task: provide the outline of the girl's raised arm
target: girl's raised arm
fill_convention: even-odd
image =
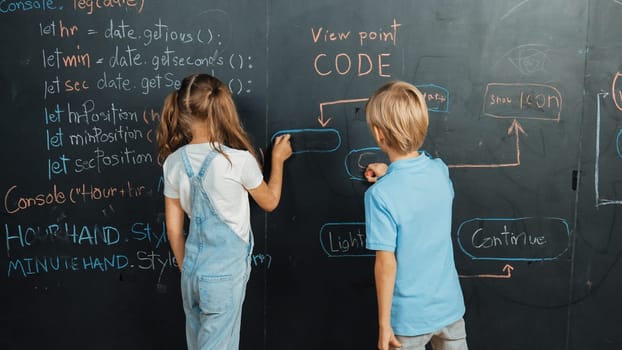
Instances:
[[[272,153],[272,164],[270,177],[268,183],[264,181],[256,188],[249,191],[250,195],[263,210],[270,212],[274,210],[278,205],[281,197],[283,170],[284,162],[292,155],[292,151],[289,133],[276,137]]]

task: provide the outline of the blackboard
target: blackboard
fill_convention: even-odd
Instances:
[[[295,155],[287,162],[280,208],[268,215],[253,206],[252,221],[256,244],[244,312],[241,349],[374,349],[376,345],[376,310],[372,252],[364,249],[365,236],[362,168],[371,161],[387,161],[374,144],[365,123],[364,106],[367,97],[384,82],[397,79],[409,81],[426,93],[431,125],[423,151],[448,163],[455,191],[452,237],[467,310],[465,317],[470,349],[622,349],[620,309],[622,237],[620,171],[622,167],[622,45],[622,1],[567,1],[296,1],[28,0],[0,0],[0,26],[4,37],[0,59],[0,127],[2,138],[0,289],[2,300],[0,347],[4,349],[58,348],[121,349],[164,349],[185,347],[178,271],[168,245],[164,228],[161,167],[157,164],[154,136],[163,99],[186,75],[200,71],[215,75],[231,87],[243,122],[258,150],[267,155],[274,135],[291,132]]]

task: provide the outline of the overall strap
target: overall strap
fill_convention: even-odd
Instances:
[[[218,153],[217,151],[213,150],[208,153],[203,162],[200,168],[198,175],[201,179],[204,177],[207,168],[213,159]],[[192,178],[194,175],[191,165],[190,160],[185,147],[183,147],[181,152],[184,165],[188,177]],[[223,146],[222,148],[226,150],[229,147]]]
[[[199,171],[198,176],[202,181],[208,167],[211,162],[218,153],[217,151],[213,150],[208,153],[208,154],[205,158]]]
[[[184,165],[184,167],[189,178],[192,178],[194,175],[194,173],[192,169],[188,154],[187,153],[186,149],[188,148],[184,147],[182,149],[181,155],[182,153],[182,158]]]

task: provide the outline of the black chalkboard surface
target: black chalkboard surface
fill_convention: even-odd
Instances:
[[[185,347],[178,269],[168,245],[164,223],[161,169],[156,160],[154,138],[163,99],[188,73],[211,73],[230,85],[244,123],[259,151],[267,155],[274,136],[290,132],[295,155],[287,162],[280,208],[268,215],[253,206],[252,219],[256,245],[244,312],[241,349],[374,349],[376,345],[376,310],[372,252],[365,249],[363,194],[368,187],[361,174],[367,163],[387,160],[374,143],[365,124],[364,105],[369,95],[384,82],[399,79],[416,84],[425,94],[430,115],[430,129],[423,149],[429,156],[442,158],[449,166],[455,190],[452,238],[467,309],[465,316],[470,349],[622,349],[620,309],[622,237],[620,171],[622,167],[622,50],[622,1],[588,1],[296,1],[28,0],[0,0],[0,25],[4,38],[0,55],[0,123],[2,151],[0,249],[1,349],[63,348],[68,349],[176,349]]]

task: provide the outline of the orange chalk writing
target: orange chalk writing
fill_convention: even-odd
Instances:
[[[317,54],[314,60],[314,68],[317,74],[321,76],[342,75],[340,76],[356,74],[358,77],[368,75],[375,71],[378,76],[383,77],[391,77],[391,73],[386,71],[392,66],[385,61],[392,55],[388,53],[382,53],[378,54],[373,57],[366,53],[359,53],[355,55],[341,52],[330,56],[324,53]],[[353,68],[353,62],[356,66]]]
[[[20,211],[35,207],[39,207],[56,204],[63,204],[66,202],[67,198],[64,192],[59,190],[55,184],[54,184],[52,189],[46,193],[40,193],[28,196],[21,196],[15,192],[17,192],[18,186],[14,185],[9,188],[5,194],[4,199],[4,209],[10,214],[14,214]]]
[[[381,29],[377,31],[362,31],[358,33],[359,41],[360,46],[364,46],[368,41],[376,41],[391,42],[395,47],[397,43],[397,30],[402,24],[397,23],[396,19],[393,19],[393,23],[390,25],[391,31],[384,31]]]
[[[88,90],[89,88],[88,84],[86,80],[81,80],[76,81],[70,80],[66,80],[64,86],[65,84],[65,91],[68,92],[77,92],[85,90]]]
[[[516,167],[520,166],[521,162],[521,157],[519,137],[521,133],[526,135],[525,131],[517,120],[513,120],[512,124],[508,129],[507,134],[510,135],[514,134],[516,136],[515,140],[516,160],[515,162],[503,163],[479,164],[448,164],[448,168],[491,168],[512,167]]]
[[[350,35],[351,31],[343,32],[332,32],[327,30],[322,27],[316,29],[312,27],[311,30],[312,39],[314,43],[318,43],[320,39],[325,42],[335,41],[339,40],[339,41],[348,39],[349,35]]]
[[[507,264],[503,267],[502,272],[503,270],[504,274],[484,274],[470,275],[466,275],[460,274],[459,277],[462,278],[484,278],[503,279],[507,279],[511,278],[512,274],[512,270],[514,270],[514,269],[511,265]]]
[[[142,13],[144,8],[144,4],[145,0],[73,0],[73,6],[74,10],[87,12],[85,14],[92,15],[96,10],[103,9],[123,8],[128,9],[136,9],[138,14]]]
[[[618,86],[619,82],[619,77],[622,76],[622,73],[618,72],[617,72],[614,77],[612,82],[611,93],[613,100],[615,105],[618,110],[622,111],[622,88]]]

